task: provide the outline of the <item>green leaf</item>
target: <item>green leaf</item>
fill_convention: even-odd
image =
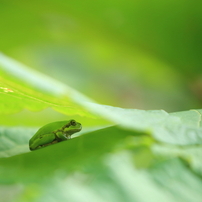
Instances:
[[[167,190],[168,194],[174,196],[176,201],[188,202],[191,201],[200,201],[202,196],[201,192],[202,186],[202,182],[200,178],[191,171],[189,169],[186,164],[181,161],[178,159],[173,159],[171,160],[162,162],[162,163],[157,164],[149,170],[151,170],[151,172],[152,176],[162,189]]]
[[[201,190],[202,182],[190,169],[195,170],[193,166],[188,167],[181,161],[174,159],[183,155],[179,153],[172,154],[169,150],[166,154],[160,151],[161,155],[153,149],[149,150],[157,144],[166,149],[166,145],[156,143],[146,134],[133,131],[135,130],[122,129],[119,127],[114,126],[87,133],[67,141],[63,142],[34,151],[7,158],[0,158],[0,182],[4,184],[7,183],[13,184],[20,183],[24,184],[23,192],[21,188],[19,201],[26,201],[31,199],[34,201],[45,201],[51,198],[58,200],[81,201],[80,194],[78,197],[78,192],[88,196],[88,198],[97,201],[132,201],[136,200],[141,201],[166,201],[170,202],[177,201],[187,201],[196,197],[196,199],[202,197],[200,190]],[[188,198],[182,194],[187,191]],[[27,136],[22,141],[26,141]],[[192,159],[188,163],[191,165]],[[170,185],[170,179],[173,179]],[[162,184],[166,181],[166,185]],[[174,183],[176,187],[172,187]]]
[[[125,109],[116,107],[100,105],[91,103],[89,103],[89,107],[96,112],[96,113],[117,124],[121,124],[124,127],[134,130],[147,131],[158,141],[171,144],[183,145],[187,145],[202,144],[202,136],[201,117],[201,113],[200,115],[201,110],[193,110],[181,112],[172,113],[168,113],[163,110],[152,110],[144,111],[146,110],[129,109]]]
[[[93,101],[75,90],[38,72],[33,70],[18,62],[0,53],[0,99],[1,103],[0,108],[0,113],[4,114],[9,113],[15,113],[20,111],[23,109],[27,109],[33,111],[39,111],[48,107],[51,107],[56,110],[62,113],[70,115],[78,114],[81,115],[92,116],[92,114],[87,111],[83,108],[83,104],[85,107],[85,102],[89,102]]]
[[[13,127],[0,127],[0,143],[1,141],[0,150],[0,158],[3,157],[7,157],[22,153],[28,152],[29,150],[28,144],[29,140],[37,130],[36,128],[31,128]]]
[[[202,147],[200,146],[193,146],[189,147],[185,146],[186,147],[180,147],[168,145],[160,145],[156,144],[152,146],[152,150],[154,154],[160,156],[158,157],[163,156],[167,158],[174,157],[180,157],[186,161],[189,165],[192,170],[196,173],[202,176],[202,164],[201,160],[202,156]]]
[[[3,165],[0,169],[1,170],[0,179],[4,181],[16,181],[42,180],[53,175],[54,170],[58,169],[63,171],[70,172],[77,168],[82,168],[86,163],[93,162],[93,164],[99,163],[103,155],[113,150],[114,145],[122,141],[126,137],[132,135],[139,135],[131,131],[126,131],[116,127],[110,127],[104,129],[98,130],[66,141],[31,152],[26,153],[8,158],[4,158],[0,159],[0,164]],[[11,165],[15,165],[15,168],[11,167]],[[38,166],[40,168],[38,171]],[[15,172],[12,170],[15,169]]]
[[[197,201],[202,196],[200,191],[202,187],[202,181],[180,160],[170,156],[166,159],[159,158],[159,155],[153,156],[153,160],[146,167],[138,168],[137,158],[143,158],[142,154],[153,144],[152,141],[147,141],[150,139],[146,134],[122,129],[118,127],[111,127],[78,136],[79,137],[31,152],[7,158],[0,159],[0,182],[13,184],[20,183],[24,185],[19,191],[19,201],[23,202],[28,200],[39,201],[47,201],[51,198],[56,201],[60,200],[81,201],[83,195],[88,196],[88,200],[91,199],[95,201],[135,201],[164,201],[168,202],[179,201],[188,201],[196,197]],[[147,161],[149,157],[146,157],[143,161]],[[186,195],[183,194],[186,190]]]
[[[187,111],[179,112],[172,113],[170,114],[180,118],[182,123],[185,125],[189,126],[200,127],[202,126],[202,122],[201,117],[202,110],[198,109],[199,110],[194,109],[196,110],[190,110],[188,113]]]
[[[132,109],[125,109],[114,107],[101,105],[93,103],[90,99],[70,88],[64,85],[34,71],[1,54],[0,60],[2,76],[1,79],[2,85],[0,88],[2,97],[0,95],[1,103],[1,112],[6,113],[12,113],[26,108],[30,110],[40,110],[47,107],[51,107],[56,110],[69,115],[77,114],[90,116],[94,116],[96,114],[114,123],[123,125],[125,127],[132,129],[150,132],[156,140],[167,143],[181,145],[202,144],[201,112],[200,110],[193,110],[185,112],[170,113],[170,114],[162,110],[158,110],[148,111]],[[11,79],[15,74],[15,79]]]

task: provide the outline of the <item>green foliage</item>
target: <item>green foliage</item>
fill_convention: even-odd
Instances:
[[[26,67],[16,66],[14,61],[2,55],[2,59],[7,62],[13,68],[10,72],[8,66],[1,66],[1,91],[2,104],[1,109],[1,114],[12,113],[19,111],[25,108],[38,111],[48,107],[61,111],[68,115],[73,113],[86,116],[87,121],[94,119],[105,120],[105,125],[101,125],[102,121],[97,126],[93,123],[89,129],[82,122],[84,129],[80,134],[69,140],[34,151],[30,153],[28,143],[38,127],[10,127],[0,126],[0,132],[0,182],[4,191],[3,196],[3,201],[25,202],[30,201],[73,201],[83,201],[83,196],[87,196],[88,201],[149,201],[166,201],[171,202],[176,201],[199,201],[202,197],[201,193],[202,185],[201,177],[202,137],[201,110],[193,110],[181,112],[169,113],[162,110],[148,110],[126,109],[98,104],[94,103],[81,94],[49,78],[39,73],[29,71]],[[19,74],[13,75],[16,67],[26,75],[26,77]],[[8,191],[11,197],[5,196]],[[38,79],[36,83],[31,78]],[[13,105],[6,105],[7,101]]]
[[[183,0],[176,1],[144,0],[101,0],[95,1],[89,0],[65,1],[61,0],[9,1],[1,0],[0,5],[0,45],[1,49],[0,58],[0,193],[0,202],[56,202],[60,201],[77,202],[148,202],[200,202],[202,197],[202,120],[202,81],[201,58],[202,2]],[[28,142],[38,129],[47,123],[74,119],[83,125],[82,131],[73,135],[72,139],[30,152]]]
[[[90,101],[74,90],[53,80],[51,80],[45,76],[41,76],[37,74],[37,72],[28,69],[20,64],[9,58],[1,54],[1,62],[0,71],[1,75],[0,79],[1,103],[1,113],[15,113],[20,111],[23,109],[27,109],[33,111],[38,111],[50,107],[67,114],[74,114],[87,115],[88,113],[76,103],[79,102]],[[58,101],[57,97],[61,97]]]

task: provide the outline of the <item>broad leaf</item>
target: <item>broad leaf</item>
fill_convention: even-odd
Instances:
[[[89,103],[89,108],[93,109],[96,113],[106,118],[115,123],[120,124],[125,127],[130,129],[137,130],[146,131],[152,135],[155,139],[161,142],[172,144],[183,145],[187,145],[202,144],[202,138],[201,115],[201,110],[193,110],[181,112],[172,113],[168,113],[163,110],[152,110],[144,111],[146,110],[129,109],[125,109],[116,107],[100,105],[91,103]]]
[[[51,107],[56,110],[65,114],[71,115],[75,114],[93,116],[84,109],[82,105],[86,102],[90,102],[91,100],[73,89],[38,72],[33,70],[2,54],[0,54],[0,103],[1,101],[0,110],[0,114],[15,113],[20,111],[23,109],[27,109],[33,111],[38,111],[46,108]]]

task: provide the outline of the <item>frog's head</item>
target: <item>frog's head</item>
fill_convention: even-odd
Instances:
[[[81,131],[82,127],[82,125],[78,122],[76,122],[76,121],[72,119],[73,120],[69,120],[69,122],[65,125],[64,129],[64,133],[65,133],[67,137],[70,136],[75,133]]]

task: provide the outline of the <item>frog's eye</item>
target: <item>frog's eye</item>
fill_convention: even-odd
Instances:
[[[72,126],[76,126],[76,121],[75,120],[71,120],[71,122],[70,122]]]

